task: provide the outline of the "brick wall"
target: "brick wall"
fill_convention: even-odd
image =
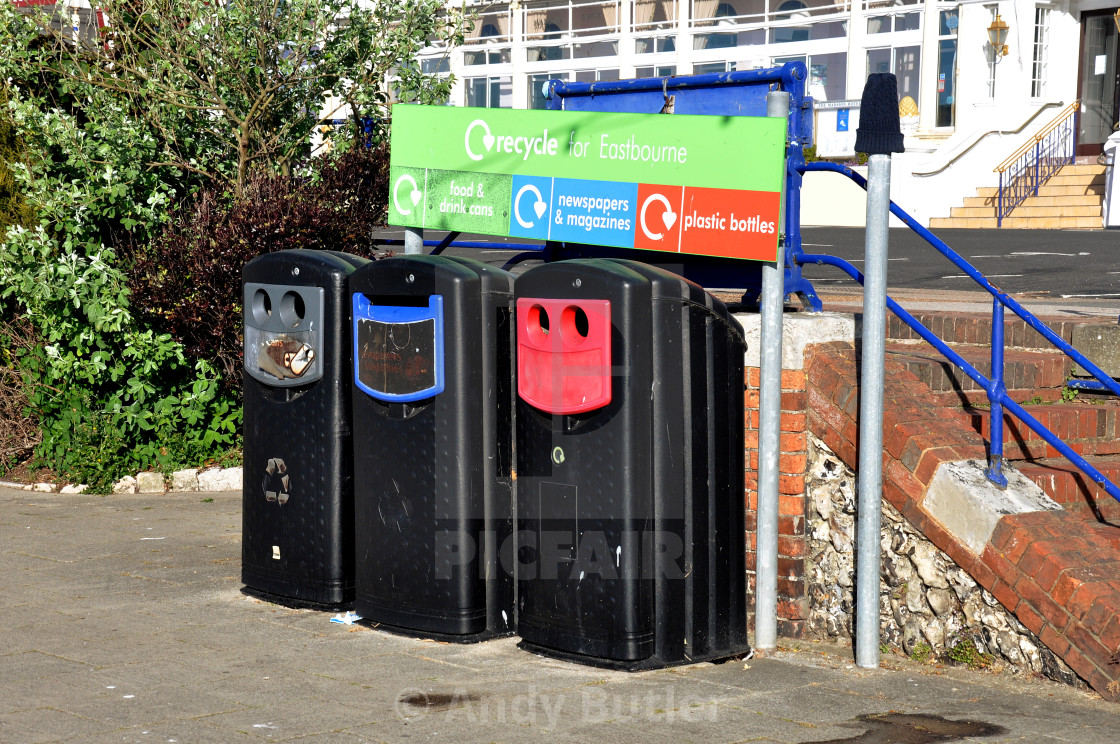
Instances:
[[[782,390],[779,477],[778,604],[778,634],[788,637],[799,637],[803,635],[808,612],[808,597],[806,583],[806,499],[805,478],[808,459],[807,443],[807,379],[804,370],[787,370],[782,371]],[[745,396],[747,469],[746,484],[747,518],[747,560],[750,620],[753,629],[753,598],[755,582],[758,449],[759,395],[760,372],[758,367],[748,367]]]
[[[937,404],[926,385],[897,362],[888,359],[884,387],[883,495],[909,522],[983,586],[1105,699],[1120,700],[1120,544],[1114,528],[1085,520],[1067,511],[1040,511],[1004,516],[979,556],[923,508],[928,486],[941,463],[986,458],[985,441],[959,413]],[[853,345],[834,342],[809,348],[803,372],[782,381],[789,386],[789,409],[783,392],[783,473],[800,463],[799,479],[783,480],[780,603],[780,633],[797,636],[803,630],[805,588],[803,554],[805,500],[785,490],[804,477],[804,431],[806,427],[850,467],[858,466],[858,376]],[[748,428],[747,441],[754,464],[757,458],[757,435]],[[746,392],[757,411],[757,369]],[[753,483],[748,479],[748,505],[755,507]],[[802,402],[802,410],[791,409],[797,400]],[[757,426],[757,418],[749,418],[748,425]],[[800,440],[802,450],[792,449]]]

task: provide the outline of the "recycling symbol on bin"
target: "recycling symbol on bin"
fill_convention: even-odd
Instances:
[[[281,506],[288,502],[290,495],[290,478],[287,467],[283,460],[278,458],[272,458],[267,461],[262,484],[266,500],[270,502],[276,502]]]

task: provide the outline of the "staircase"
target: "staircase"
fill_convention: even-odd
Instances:
[[[1114,396],[1066,392],[1065,384],[1072,372],[1072,362],[1019,319],[1005,322],[1005,337],[1017,345],[1005,351],[1004,378],[1009,394],[1031,414],[1114,481],[1120,476],[1120,402]],[[1004,455],[1007,462],[1033,481],[1066,510],[1096,527],[1098,523],[1112,526],[1120,539],[1120,503],[1088,481],[1087,477],[1009,413],[1005,416]],[[887,357],[919,378],[931,390],[931,398],[990,442],[990,415],[985,391],[923,341],[910,340],[911,330],[900,323],[891,325],[897,337],[887,340]],[[943,318],[932,314],[918,317],[928,327],[935,322],[948,327],[957,340],[950,345],[985,375],[990,375],[990,346],[983,344],[985,330],[990,329],[990,316]],[[1070,341],[1072,322],[1049,322],[1050,328]]]
[[[1037,485],[1065,512],[1042,512],[1011,519],[996,533],[981,559],[986,569],[973,568],[979,579],[987,569],[1002,592],[1001,601],[1107,699],[1120,699],[1120,580],[1120,504],[1015,418],[1005,415],[1004,455],[1008,464]],[[1065,385],[1072,372],[1072,362],[1017,317],[1005,322],[1005,383],[1012,398],[1115,483],[1120,475],[1120,402],[1114,396],[1067,392]],[[887,368],[904,369],[922,381],[916,387],[928,388],[932,414],[938,418],[951,418],[989,442],[990,412],[985,392],[900,322],[888,324]],[[990,317],[931,313],[916,316],[986,376],[990,374]],[[1071,342],[1075,322],[1042,319],[1056,333]]]
[[[961,539],[925,501],[940,464],[986,458],[990,412],[985,392],[894,316],[889,316],[883,389],[883,497],[982,586],[1106,700],[1120,701],[1120,505],[1026,427],[1009,416],[1003,450],[1008,465],[1039,486],[1061,509],[1004,514],[981,552]],[[1018,317],[1005,321],[1005,383],[1010,396],[1110,478],[1120,476],[1120,402],[1108,395],[1065,393],[1072,364]],[[818,345],[808,367],[808,429],[853,469],[857,467],[859,377],[853,348],[845,343]],[[991,315],[948,311],[915,313],[915,317],[985,375],[990,373]],[[1041,318],[1055,333],[1070,342],[1075,324],[1112,319],[1060,320]],[[828,309],[846,310],[842,301]]]
[[[1096,164],[1076,164],[1065,166],[1040,187],[1038,195],[1029,197],[1003,221],[1003,228],[1020,229],[1102,229],[1102,203],[1105,186],[1105,166]],[[977,196],[965,198],[963,206],[952,208],[950,218],[931,218],[930,229],[959,228],[997,228],[996,206],[998,187],[977,188]]]

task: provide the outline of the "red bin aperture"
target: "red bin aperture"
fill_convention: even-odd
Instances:
[[[609,404],[611,400],[611,317],[609,300],[520,298],[516,302],[518,359],[518,394],[524,401],[546,413],[566,415],[591,411]]]

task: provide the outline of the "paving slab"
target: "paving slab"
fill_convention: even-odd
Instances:
[[[930,715],[1000,727],[1000,735],[965,735],[961,741],[1116,742],[1120,709],[1089,693],[1047,682],[917,664],[894,656],[872,671],[854,667],[850,648],[789,642],[766,657],[629,674],[543,658],[518,648],[516,637],[469,645],[449,644],[328,622],[333,613],[286,607],[244,594],[240,582],[240,493],[216,493],[205,503],[195,494],[125,494],[103,497],[0,490],[0,623],[5,629],[0,654],[0,742],[269,742],[536,742],[545,737],[576,742],[864,742],[897,740],[885,715]]]

